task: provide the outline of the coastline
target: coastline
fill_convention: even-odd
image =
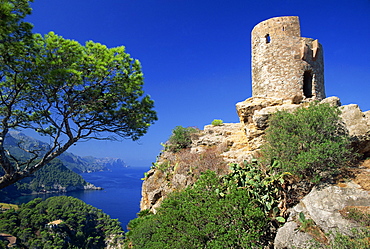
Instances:
[[[50,194],[66,193],[71,192],[77,191],[92,190],[105,190],[101,187],[98,187],[90,183],[87,183],[87,185],[70,186],[66,187],[58,186],[54,186],[53,190],[44,190],[46,189],[39,191],[33,191],[30,193],[21,193],[22,196],[31,195]]]

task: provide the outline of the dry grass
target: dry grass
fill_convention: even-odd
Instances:
[[[337,185],[340,187],[348,187],[348,182],[351,181],[361,186],[361,188],[367,191],[370,191],[370,159],[365,159],[367,160],[361,161],[357,166],[353,167],[343,170],[341,174],[337,177]]]
[[[174,163],[178,165],[174,168],[174,173],[188,175],[199,175],[207,170],[215,171],[219,175],[228,174],[228,168],[227,164],[223,159],[221,155],[223,149],[218,146],[214,146],[212,147],[206,148],[203,152],[199,153],[193,153],[188,150],[183,150],[176,154],[177,157]]]
[[[158,168],[165,172],[169,181],[172,175],[181,174],[187,176],[189,182],[193,183],[197,180],[201,173],[207,170],[215,171],[219,175],[224,175],[229,173],[229,168],[228,164],[224,161],[221,155],[226,149],[226,145],[218,145],[220,146],[205,147],[203,152],[197,153],[191,152],[191,149],[183,149],[176,153],[166,152],[162,155],[160,162],[158,162]]]
[[[358,184],[365,190],[370,191],[370,159],[366,159],[368,160],[363,161],[360,165],[359,173],[355,175],[354,182]]]

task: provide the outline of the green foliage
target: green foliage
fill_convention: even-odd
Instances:
[[[281,163],[279,171],[288,171],[301,177],[310,179],[312,181],[319,181],[323,171],[324,172],[334,173],[340,168],[348,165],[354,156],[350,148],[349,138],[340,122],[340,111],[337,107],[333,107],[328,104],[313,104],[306,108],[301,108],[293,113],[289,113],[285,111],[281,111],[271,116],[268,129],[266,131],[266,142],[262,149],[265,161],[270,161],[277,158]]]
[[[22,190],[34,191],[38,192],[44,190],[56,190],[60,187],[81,187],[87,185],[87,183],[82,177],[82,176],[66,168],[60,160],[55,159],[50,163],[41,169],[34,174],[35,177],[23,179],[15,184],[19,190],[24,189]]]
[[[14,157],[5,153],[2,142],[0,142],[0,162],[7,176],[0,178],[0,188],[3,188],[30,175],[64,152],[71,146],[80,140],[99,139],[113,139],[128,138],[136,140],[145,134],[150,126],[157,118],[154,108],[154,103],[148,95],[144,95],[143,86],[143,75],[139,61],[132,58],[125,51],[125,47],[108,48],[104,45],[90,41],[82,45],[73,40],[66,39],[51,32],[45,36],[31,33],[31,25],[22,21],[25,16],[31,12],[28,0],[13,1],[9,0],[0,2],[0,76],[0,87],[1,91],[0,106],[0,134],[3,141],[9,131],[21,128],[34,130],[41,135],[50,137],[51,143],[47,151],[29,151],[32,156],[28,162],[19,161]],[[43,155],[43,159],[36,163],[35,159]],[[10,157],[14,163],[10,163]]]
[[[227,194],[222,197],[216,192],[224,183],[214,172],[208,171],[191,187],[189,187],[183,191],[174,193],[164,200],[156,215],[146,213],[143,217],[138,218],[130,222],[129,227],[131,229],[127,234],[127,238],[133,244],[133,248],[261,248],[263,243],[261,240],[267,225],[267,219],[263,211],[253,203],[250,198],[246,195],[244,190],[236,187],[230,187]]]
[[[61,129],[58,122],[53,123],[49,122],[45,125],[40,125],[40,120],[58,120],[49,112],[61,104],[66,104],[66,110],[59,112],[62,117],[69,118],[83,133],[82,137],[96,137],[96,134],[87,134],[88,131],[98,133],[107,131],[119,136],[131,138],[135,140],[146,133],[149,125],[156,120],[156,113],[152,110],[153,102],[148,96],[144,96],[143,88],[143,75],[139,61],[132,59],[123,46],[108,49],[105,45],[89,41],[83,46],[76,41],[65,39],[51,32],[44,36],[36,34],[34,37],[36,54],[34,59],[36,64],[33,69],[44,81],[31,82],[45,89],[44,91],[33,93],[34,97],[51,104],[52,108],[46,109],[40,106],[33,106],[35,118],[38,125],[37,129],[40,134],[50,135]]]
[[[338,232],[335,235],[334,240],[333,240],[328,248],[333,249],[354,249],[352,248],[361,249],[366,249],[370,248],[370,243],[369,239],[370,235],[370,230],[368,229],[354,229],[353,231],[352,229],[353,236],[344,235]]]
[[[118,243],[123,233],[118,221],[111,218],[100,210],[86,204],[80,200],[72,197],[59,196],[49,198],[43,202],[40,197],[33,200],[26,204],[24,204],[17,210],[10,210],[0,214],[0,232],[8,233],[18,238],[18,243],[21,248],[105,248],[105,243],[106,239],[116,236],[116,243]],[[61,219],[61,223],[57,225],[48,225],[48,223]]]
[[[298,218],[299,224],[300,222],[299,229],[300,230],[304,232],[307,232],[307,230],[315,225],[313,220],[311,219],[306,219],[304,213],[302,212],[300,212]]]
[[[185,128],[181,126],[177,126],[172,130],[172,134],[170,138],[169,139],[168,143],[165,148],[166,149],[172,152],[177,152],[182,149],[190,147],[192,142],[191,138],[193,134],[197,133],[200,131],[192,127],[189,127]]]
[[[303,212],[300,212],[298,218],[298,219],[300,223],[304,223],[306,220],[305,216]]]
[[[276,217],[278,211],[274,211],[274,210],[282,200],[281,189],[282,191],[281,185],[285,182],[284,177],[290,174],[286,172],[280,173],[274,173],[274,169],[280,166],[279,162],[275,161],[265,171],[261,170],[256,160],[249,164],[250,163],[245,162],[243,167],[237,164],[230,165],[231,173],[223,177],[223,180],[228,188],[231,186],[235,185],[240,188],[244,189],[246,195],[267,214],[273,214],[278,221],[284,222],[283,217]],[[223,195],[229,190],[222,190],[219,195]]]
[[[223,120],[218,119],[214,119],[211,124],[214,126],[219,126],[223,124]]]
[[[287,201],[283,198],[281,185],[285,183],[284,177],[291,173],[276,173],[274,169],[279,168],[279,164],[276,160],[270,167],[262,169],[255,159],[252,163],[246,163],[242,166],[235,164],[230,166],[230,173],[223,176],[217,176],[217,173],[209,170],[202,174],[195,183],[184,190],[175,191],[164,200],[156,214],[152,214],[146,210],[139,214],[137,219],[132,220],[129,224],[129,231],[127,235],[127,243],[133,245],[133,248],[261,248],[272,238],[269,223],[272,219],[274,225],[286,222],[278,206]]]
[[[158,169],[159,170],[163,172],[167,171],[167,169],[169,169],[171,165],[169,161],[163,161],[165,162],[157,163],[159,162],[153,163],[152,164],[152,168]]]
[[[70,170],[64,166],[62,162],[58,159],[54,159],[53,161],[38,171],[34,173],[34,177],[30,178],[26,178],[16,183],[12,186],[0,190],[0,200],[11,200],[15,197],[19,196],[23,194],[30,194],[33,192],[56,191],[60,191],[60,188],[76,187],[81,189],[88,184],[82,177],[82,176]]]
[[[149,174],[147,173],[149,172],[144,172],[144,177],[140,179],[142,180],[146,180],[147,179]]]
[[[25,55],[24,46],[32,45],[32,34],[31,32],[32,28],[31,24],[23,21],[24,18],[31,13],[30,2],[33,2],[33,0],[5,0],[0,2],[0,42],[0,71],[4,70],[7,71],[13,66],[17,66],[16,57]]]

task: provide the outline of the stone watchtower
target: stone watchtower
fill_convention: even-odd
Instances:
[[[316,40],[309,38],[300,37],[300,29],[299,18],[296,16],[284,16],[269,19],[257,24],[252,31],[252,97],[271,97],[289,99],[297,96],[301,96],[305,99],[316,99],[320,100],[325,98],[323,51],[321,44]]]

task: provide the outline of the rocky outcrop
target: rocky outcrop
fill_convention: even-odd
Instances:
[[[370,111],[362,112],[357,104],[352,104],[348,105],[342,106],[340,108],[342,112],[341,116],[351,138],[352,145],[359,153],[364,155],[365,157],[370,156]]]
[[[223,175],[229,172],[229,167],[221,155],[225,150],[226,148],[222,142],[221,144],[210,146],[209,147],[203,144],[198,146],[198,151],[193,151],[190,149],[185,149],[175,153],[169,151],[165,151],[161,154],[152,168],[145,175],[145,179],[142,186],[142,197],[140,205],[141,210],[148,209],[155,213],[163,200],[165,198],[172,192],[183,189],[192,184],[197,180],[201,173],[207,170],[215,171],[218,175]],[[202,141],[208,141],[207,139]]]
[[[308,248],[308,246],[313,240],[320,241],[323,245],[327,244],[330,239],[329,233],[335,234],[337,232],[346,235],[351,235],[352,228],[359,228],[360,224],[346,219],[341,215],[341,211],[348,207],[361,207],[370,208],[370,197],[369,192],[359,188],[359,185],[349,184],[347,187],[329,186],[322,188],[314,188],[308,195],[303,198],[299,204],[292,208],[288,219],[284,226],[279,229],[275,238],[274,245],[276,249],[304,248]],[[306,220],[310,219],[314,222],[310,226],[314,227],[317,233],[311,233],[308,231],[302,231],[298,217],[300,213],[303,213]]]
[[[173,191],[170,187],[168,183],[169,183],[165,175],[165,173],[161,170],[155,169],[151,169],[147,174],[146,178],[143,183],[142,188],[142,196],[140,204],[140,210],[150,209],[154,213],[156,213],[156,210],[160,205],[163,200],[169,193]],[[184,183],[184,187],[186,186]]]
[[[112,234],[108,236],[107,236],[105,240],[105,242],[106,246],[103,248],[108,249],[123,249],[127,248],[127,246],[125,242],[124,237],[122,234]]]
[[[192,160],[196,162],[201,154],[209,154],[209,148],[225,148],[218,151],[225,162],[224,173],[228,167],[227,163],[241,163],[260,156],[260,147],[264,142],[263,136],[268,125],[269,117],[274,113],[282,110],[293,112],[298,108],[308,106],[309,102],[303,100],[302,96],[296,96],[291,99],[285,99],[262,97],[253,97],[237,104],[236,109],[241,123],[226,123],[218,126],[210,125],[206,125],[200,133],[192,138],[192,145],[189,153],[187,154],[165,152],[161,154],[157,162],[158,167],[152,169],[148,172],[142,188],[142,192],[141,209],[150,209],[155,212],[156,209],[167,195],[175,190],[184,188],[194,182],[194,171],[190,165]],[[353,142],[353,146],[361,153],[368,156],[370,152],[370,111],[366,112],[362,112],[357,105],[347,105],[341,107],[343,122]],[[321,101],[321,103],[328,103],[334,106],[341,106],[340,99],[336,97],[330,97]],[[189,160],[182,164],[180,162],[183,160]],[[173,162],[172,165],[165,165],[169,162]]]
[[[291,99],[285,99],[266,97],[252,97],[242,102],[237,103],[236,106],[238,116],[246,137],[246,139],[248,146],[248,150],[247,154],[252,155],[248,158],[254,157],[255,158],[259,156],[259,150],[261,146],[264,142],[263,136],[268,125],[268,120],[271,115],[276,112],[284,110],[291,112],[304,105],[307,105],[307,102],[302,102],[302,96],[296,96]]]
[[[264,142],[263,137],[265,130],[268,126],[268,118],[275,112],[283,110],[290,112],[294,111],[300,107],[308,106],[309,101],[302,102],[302,98],[296,96],[291,99],[286,99],[255,97],[250,98],[236,105],[238,116],[245,132],[247,143],[250,149],[249,153],[254,150],[254,155],[258,155],[258,151],[260,147]],[[323,100],[319,103],[327,103],[333,106],[339,106],[342,113],[341,115],[345,128],[347,129],[352,141],[352,146],[361,154],[365,156],[370,156],[370,111],[362,112],[358,105],[353,104],[342,106],[339,97],[329,97]]]
[[[193,141],[191,151],[194,153],[199,153],[204,152],[206,148],[213,146],[223,145],[227,147],[227,151],[223,152],[222,156],[226,162],[231,163],[239,163],[250,159],[254,157],[245,133],[243,127],[242,123],[225,123],[219,126],[206,125],[200,136],[195,140]]]

